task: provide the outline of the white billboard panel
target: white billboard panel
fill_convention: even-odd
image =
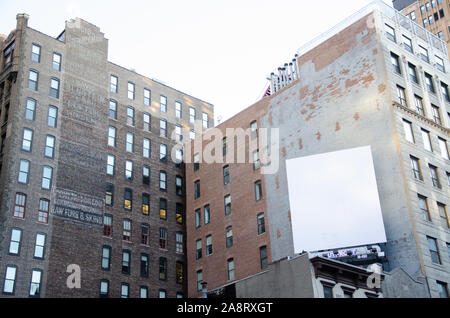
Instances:
[[[287,173],[295,253],[308,252],[387,242],[380,204],[371,150],[370,146],[353,149],[287,160]]]

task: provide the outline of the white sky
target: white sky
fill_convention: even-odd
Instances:
[[[109,60],[124,67],[135,69],[140,74],[160,80],[170,86],[215,105],[216,122],[219,115],[225,120],[253,104],[261,97],[268,85],[266,78],[271,72],[293,59],[298,48],[315,37],[326,31],[370,2],[372,0],[324,0],[316,1],[294,0],[129,0],[59,0],[0,0],[0,33],[7,34],[16,27],[16,13],[26,13],[30,15],[29,26],[51,36],[57,36],[65,28],[65,21],[75,17],[79,17],[98,26],[109,40]],[[392,0],[382,0],[391,5]]]

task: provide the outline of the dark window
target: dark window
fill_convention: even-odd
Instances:
[[[323,286],[324,298],[334,298],[333,295],[333,288],[330,286],[325,285]]]
[[[167,280],[167,259],[162,257],[159,260],[159,280]]]
[[[427,221],[431,221],[430,216],[428,204],[428,199],[425,197],[421,195],[418,195],[420,209],[422,213],[423,220]]]
[[[108,206],[113,206],[114,200],[114,185],[107,182],[106,187],[105,204]]]
[[[125,274],[130,274],[131,270],[130,266],[131,260],[131,253],[128,251],[123,251],[122,256],[122,273]]]
[[[231,195],[226,195],[224,199],[225,215],[230,215],[231,213]]]
[[[401,74],[401,70],[399,60],[399,56],[391,52],[391,62],[393,66],[394,71],[399,74]]]
[[[198,208],[195,212],[195,224],[197,229],[201,227],[201,210],[199,209]]]
[[[196,260],[198,260],[202,258],[202,240],[197,240],[196,243]]]
[[[184,195],[183,194],[183,178],[180,176],[176,176],[176,194],[180,196]]]
[[[103,236],[110,238],[112,237],[112,216],[108,215],[104,215],[103,222]]]
[[[441,264],[441,261],[437,244],[437,240],[436,239],[431,237],[427,237],[428,245],[431,257],[433,263],[437,264]]]
[[[255,197],[256,201],[258,201],[262,200],[262,185],[261,181],[257,181],[257,183],[256,181],[254,185],[255,191]]]
[[[265,225],[265,218],[264,213],[262,213],[258,215],[257,219],[258,231],[258,235],[261,235],[265,233],[266,232]]]
[[[143,184],[146,185],[150,185],[150,167],[146,166],[143,166]]]
[[[230,175],[229,166],[225,166],[223,169],[223,175],[224,185],[228,185],[230,182]]]
[[[146,254],[141,254],[140,263],[140,273],[141,277],[148,277],[149,275],[149,256]]]
[[[211,214],[210,205],[206,205],[204,208],[204,219],[205,225],[209,224],[211,221]]]
[[[210,235],[206,237],[206,256],[208,256],[212,255],[213,251],[212,240],[212,236]]]
[[[268,266],[268,261],[267,248],[268,247],[264,246],[260,248],[260,259],[261,269],[263,270],[267,268]]]
[[[228,227],[226,230],[226,247],[229,248],[233,246],[233,234],[232,227]]]
[[[196,181],[194,184],[194,198],[196,201],[196,199],[200,198],[200,181]]]
[[[147,246],[149,246],[149,226],[145,224],[144,223],[141,227],[141,244]]]

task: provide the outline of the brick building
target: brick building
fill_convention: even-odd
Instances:
[[[295,257],[286,165],[286,160],[360,147],[370,146],[387,241],[386,252],[390,270],[401,269],[415,281],[426,285],[432,298],[448,295],[450,264],[448,253],[450,246],[450,226],[448,212],[450,201],[450,179],[448,145],[450,134],[450,99],[448,89],[450,83],[448,53],[444,42],[381,1],[375,1],[298,50],[294,64],[279,68],[279,75],[272,74],[272,95],[263,99],[217,127],[224,136],[224,154],[237,147],[245,147],[246,163],[226,160],[212,164],[201,163],[201,156],[209,153],[208,142],[203,141],[204,151],[191,150],[192,163],[186,166],[187,194],[187,233],[188,290],[190,298],[202,296],[202,283],[207,283],[207,290],[215,290],[259,273],[267,268],[268,264],[277,262],[287,257]],[[250,140],[273,128],[279,128],[279,150],[270,143],[267,149],[254,147]],[[279,157],[279,169],[274,173],[263,174],[263,153],[271,153],[271,157]],[[227,133],[228,128],[250,129],[249,136],[235,145],[229,145],[236,137]]]
[[[447,43],[447,49],[450,49],[450,31],[449,27],[450,23],[450,2],[447,0],[419,0],[421,1],[414,0],[404,1],[394,0],[393,3],[395,8],[415,22]]]
[[[1,143],[0,168],[0,283],[3,297],[178,297],[186,294],[184,166],[171,160],[172,149],[177,146],[176,156],[181,156],[179,143],[195,137],[194,122],[201,120],[205,129],[214,124],[214,110],[212,105],[108,61],[108,41],[98,27],[78,18],[67,22],[65,29],[56,39],[29,27],[27,14],[18,14],[17,27],[7,36],[0,37],[1,58],[0,65]],[[81,275],[81,288],[68,288],[75,280],[67,281],[69,275],[76,274],[77,265]]]

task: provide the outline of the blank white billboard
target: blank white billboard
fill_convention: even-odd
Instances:
[[[371,150],[370,146],[353,149],[287,160],[287,173],[293,234],[295,253],[308,252],[387,242],[380,204]]]

